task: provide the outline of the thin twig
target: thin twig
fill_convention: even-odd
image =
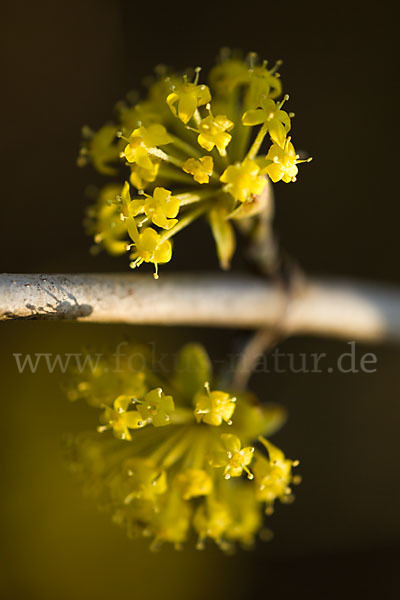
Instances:
[[[246,389],[248,382],[255,367],[258,361],[263,354],[271,351],[278,343],[286,338],[288,334],[287,327],[287,320],[290,313],[291,305],[302,293],[305,280],[303,273],[293,264],[289,264],[287,271],[282,267],[275,275],[276,285],[282,289],[282,298],[281,309],[276,321],[271,327],[260,329],[254,333],[244,348],[236,366],[232,384],[233,388],[239,390]]]
[[[246,389],[248,382],[255,367],[260,357],[271,350],[285,337],[281,332],[274,329],[262,329],[257,331],[250,339],[244,349],[236,366],[234,376],[232,380],[232,389],[238,390],[242,390]]]
[[[158,282],[152,276],[133,273],[126,274],[36,275],[0,275],[0,320],[21,319],[66,319],[84,322],[205,326],[255,329],[270,328],[276,323],[281,313],[284,296],[280,288],[257,277],[223,274],[191,274],[167,275],[164,270]],[[400,288],[346,280],[314,280],[307,281],[291,303],[285,322],[285,328],[288,335],[301,334],[326,336],[352,340],[378,342],[388,340],[400,341]]]

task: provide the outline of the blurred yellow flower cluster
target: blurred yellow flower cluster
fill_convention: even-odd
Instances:
[[[130,251],[130,266],[134,268],[145,262],[154,264],[156,278],[158,264],[169,262],[172,256],[172,237],[202,215],[208,214],[222,268],[228,268],[235,248],[235,238],[232,223],[238,219],[255,219],[258,211],[237,210],[242,206],[258,204],[253,201],[265,191],[270,182],[291,182],[296,180],[300,161],[289,136],[293,114],[282,109],[289,96],[277,100],[283,91],[277,68],[279,63],[270,69],[252,53],[245,59],[225,51],[218,62],[210,71],[207,84],[200,82],[200,68],[180,76],[162,68],[149,84],[146,96],[141,100],[119,103],[116,124],[107,124],[94,133],[85,126],[79,164],[91,162],[100,173],[116,177],[117,181],[100,192],[97,203],[89,209],[88,232],[94,235],[94,242],[116,256]]]
[[[69,441],[70,464],[80,476],[86,490],[93,495],[101,507],[111,512],[113,521],[124,527],[129,535],[150,537],[153,550],[166,541],[179,548],[194,532],[197,536],[197,546],[202,549],[207,539],[213,540],[225,551],[232,551],[237,543],[250,547],[259,533],[265,533],[263,513],[271,514],[276,500],[287,503],[293,499],[291,485],[300,479],[291,473],[297,463],[289,459],[265,437],[275,432],[285,420],[285,411],[275,404],[260,404],[251,394],[211,389],[212,374],[209,358],[202,346],[190,343],[180,351],[173,375],[166,377],[156,372],[145,349],[131,348],[126,351],[125,360],[116,369],[111,357],[103,357],[93,369],[75,373],[68,393],[71,400],[83,398],[99,410],[99,424],[96,432],[81,434]]]

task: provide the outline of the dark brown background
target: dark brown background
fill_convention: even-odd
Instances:
[[[179,67],[211,64],[222,45],[253,50],[272,60],[283,58],[282,77],[296,115],[293,132],[297,147],[311,152],[315,162],[302,168],[297,185],[277,185],[277,227],[283,244],[309,273],[348,275],[398,283],[398,159],[396,86],[398,77],[397,32],[391,2],[371,5],[352,2],[244,3],[235,8],[227,3],[156,4],[105,0],[38,2],[6,2],[2,8],[1,31],[2,60],[1,191],[2,200],[0,246],[2,272],[67,272],[127,270],[125,260],[91,256],[81,224],[87,184],[99,181],[90,169],[80,170],[75,166],[82,124],[98,126],[110,117],[114,103],[161,62]],[[42,323],[9,323],[1,326],[2,433],[2,550],[0,596],[5,599],[104,599],[112,595],[184,598],[230,598],[274,595],[316,598],[397,598],[400,530],[398,349],[358,347],[357,353],[374,351],[378,359],[377,374],[257,374],[251,383],[261,398],[280,401],[290,408],[290,420],[277,439],[290,455],[301,457],[304,481],[292,507],[281,507],[273,518],[274,542],[228,559],[216,551],[148,554],[144,547],[127,541],[82,495],[65,470],[59,441],[64,431],[78,431],[92,423],[93,414],[83,406],[69,405],[60,394],[62,375],[18,374],[12,352],[78,352],[83,344],[109,344],[111,348],[126,336],[157,342],[162,349],[168,336],[173,352],[184,341],[195,339],[205,342],[217,362],[237,345],[237,332],[154,329]],[[207,228],[200,224],[177,238],[174,261],[162,271],[217,269],[213,244]],[[286,342],[286,352],[327,352],[331,365],[346,348],[345,343],[305,339]]]

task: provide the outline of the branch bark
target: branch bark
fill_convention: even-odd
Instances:
[[[255,277],[244,275],[191,275],[187,274],[163,275],[157,282],[149,275],[133,274],[22,275],[0,274],[0,320],[25,319],[62,319],[86,322],[224,327],[255,329],[273,327],[280,318],[282,304],[285,300],[284,293],[280,288]],[[304,284],[288,306],[284,324],[287,335],[304,334],[374,342],[389,340],[400,342],[400,289],[371,283],[330,279],[312,279]]]

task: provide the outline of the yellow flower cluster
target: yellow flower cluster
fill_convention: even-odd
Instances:
[[[97,203],[89,209],[88,232],[94,235],[94,242],[115,255],[130,251],[130,266],[134,268],[145,262],[154,263],[156,278],[158,264],[169,262],[172,256],[171,238],[179,231],[203,215],[208,216],[222,268],[228,268],[235,248],[235,236],[232,223],[239,219],[256,219],[258,205],[262,211],[263,202],[254,202],[265,190],[270,181],[288,183],[296,180],[300,161],[289,136],[293,114],[282,109],[289,96],[279,101],[282,91],[281,81],[275,67],[269,69],[266,62],[260,63],[253,53],[245,59],[225,54],[209,72],[208,85],[200,82],[200,68],[182,76],[165,71],[157,76],[149,86],[146,97],[135,104],[119,103],[116,125],[107,124],[95,133],[85,127],[79,165],[90,161],[100,173],[113,176],[122,173],[122,182],[111,184],[101,191]],[[248,205],[253,206],[251,211],[245,210]]]
[[[69,393],[70,399],[84,398],[99,411],[100,424],[95,432],[80,435],[70,441],[70,464],[81,477],[86,490],[95,497],[98,503],[112,514],[113,521],[124,527],[130,536],[144,536],[152,539],[151,548],[157,548],[165,541],[179,549],[194,531],[197,535],[199,548],[203,548],[207,539],[214,540],[224,551],[231,551],[237,543],[250,547],[263,526],[263,514],[271,514],[275,501],[289,502],[293,499],[291,485],[299,479],[292,475],[292,469],[297,463],[290,460],[264,436],[273,434],[285,420],[284,409],[274,404],[260,404],[248,393],[233,394],[228,391],[209,389],[212,376],[209,358],[204,349],[195,343],[181,349],[174,374],[166,379],[155,372],[145,350],[126,348],[125,360],[112,369],[112,358],[103,358],[91,369],[75,374]]]

